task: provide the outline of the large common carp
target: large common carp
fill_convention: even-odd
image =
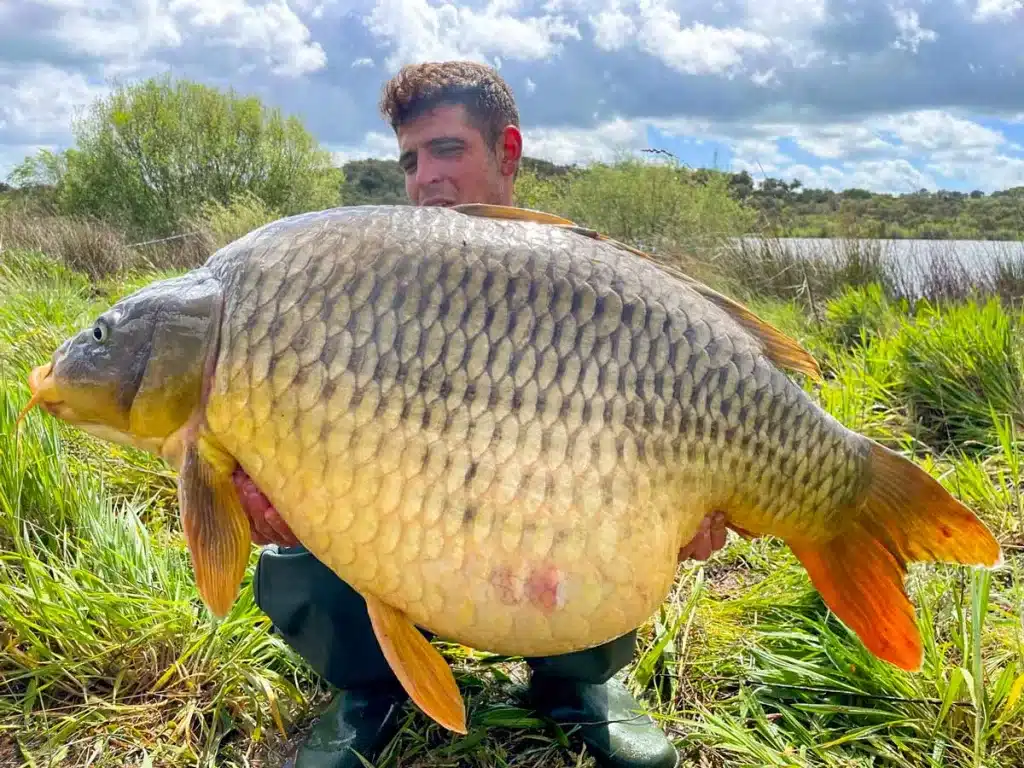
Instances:
[[[944,561],[993,567],[1002,561],[1000,547],[984,524],[920,467],[830,418],[782,368],[819,376],[815,362],[801,347],[737,303],[621,244],[544,213],[477,205],[456,208],[353,207],[300,215],[269,224],[217,251],[200,269],[152,284],[116,303],[31,373],[32,405],[104,438],[151,450],[178,468],[181,517],[201,597],[216,616],[232,606],[250,551],[250,531],[230,476],[240,463],[307,548],[363,596],[386,657],[416,703],[442,725],[465,733],[463,703],[448,666],[415,626],[481,650],[534,656],[574,651],[614,639],[647,620],[672,587],[679,550],[714,509],[745,536],[778,536],[793,550],[828,605],[877,656],[907,670],[919,667],[923,649],[902,580],[909,561]]]

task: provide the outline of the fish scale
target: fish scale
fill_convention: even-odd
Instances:
[[[726,315],[666,281],[664,273],[602,243],[563,230],[423,213],[424,227],[382,212],[364,212],[365,240],[352,239],[356,226],[298,240],[315,245],[301,270],[290,260],[298,247],[267,230],[246,243],[246,261],[226,259],[209,267],[246,288],[227,300],[218,368],[250,373],[216,380],[206,408],[210,429],[275,504],[301,541],[358,590],[370,590],[434,632],[497,651],[538,655],[576,650],[583,632],[590,646],[621,635],[648,617],[672,585],[679,549],[713,507],[741,497],[745,509],[757,509],[766,490],[804,501],[800,488],[764,484],[783,478],[788,454],[757,464],[755,474],[730,479],[726,474],[775,431],[772,411],[795,399],[796,383],[773,375],[752,339]],[[310,284],[304,267],[315,259],[321,265],[320,282],[332,308],[304,314],[297,308]],[[753,394],[738,387],[742,370],[760,380],[765,403],[746,434],[738,416]],[[852,440],[822,471],[852,478],[859,474],[859,450]],[[837,425],[821,420],[810,441],[827,441]],[[385,251],[362,245],[377,240],[393,243]],[[837,495],[850,494],[851,483],[837,483]],[[758,529],[760,521],[740,519],[738,525]]]
[[[465,733],[465,712],[448,665],[414,627],[490,652],[533,657],[575,651],[618,637],[647,621],[673,585],[679,552],[713,510],[742,536],[780,536],[800,560],[827,605],[880,657],[907,670],[919,667],[924,650],[902,579],[911,560],[944,561],[992,567],[1002,562],[1001,549],[982,521],[917,465],[833,420],[783,369],[820,377],[819,367],[801,347],[738,304],[665,264],[565,220],[535,211],[473,205],[456,208],[358,207],[304,214],[269,224],[226,246],[190,274],[153,283],[125,298],[61,347],[28,377],[34,405],[97,435],[158,453],[177,469],[182,523],[200,595],[216,616],[224,616],[234,600],[248,560],[251,533],[231,476],[240,465],[308,549],[361,594],[384,655],[415,702],[446,727]]]

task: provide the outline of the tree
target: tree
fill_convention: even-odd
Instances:
[[[343,174],[298,119],[264,106],[257,98],[224,92],[193,82],[156,78],[116,88],[109,97],[95,101],[87,115],[73,126],[77,145],[66,152],[58,188],[59,205],[68,213],[95,215],[139,235],[152,236],[171,234],[207,202],[228,205],[240,192],[255,195],[280,216],[339,205]]]

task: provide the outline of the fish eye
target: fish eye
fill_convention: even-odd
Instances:
[[[109,334],[109,330],[107,325],[103,320],[99,320],[93,325],[92,334],[93,338],[98,342],[104,342],[107,338]]]

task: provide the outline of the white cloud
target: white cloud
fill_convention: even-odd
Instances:
[[[546,128],[528,129],[524,131],[524,154],[560,164],[587,163],[613,160],[622,153],[635,151],[647,146],[644,123],[619,118],[607,121],[592,129],[568,128]]]
[[[168,8],[155,3],[130,4],[126,7],[119,8],[116,16],[102,12],[104,8],[75,3],[66,3],[54,34],[57,39],[65,43],[70,51],[111,59],[143,56],[153,48],[178,47],[182,41],[182,35],[174,18]]]
[[[581,38],[577,27],[554,15],[516,17],[509,12],[514,7],[503,0],[494,0],[482,11],[446,2],[435,6],[424,0],[378,0],[365,22],[371,33],[393,45],[393,51],[384,64],[391,70],[411,61],[466,58],[484,61],[493,56],[524,60],[542,60],[557,54],[561,40]]]
[[[636,31],[632,18],[616,7],[600,11],[596,16],[590,17],[590,22],[594,30],[594,42],[600,50],[613,51],[621,49],[631,40]]]
[[[832,160],[854,155],[877,151],[895,151],[895,147],[881,138],[876,129],[870,124],[842,123],[833,125],[805,127],[797,126],[790,127],[795,143],[802,149],[821,158]]]
[[[262,56],[249,65],[261,60],[272,74],[293,77],[320,70],[327,62],[326,54],[320,44],[312,41],[310,31],[286,0],[114,0],[93,4],[71,0],[49,0],[43,4],[62,11],[51,35],[70,51],[104,59],[109,73],[127,71],[159,52],[180,48],[185,40],[201,37],[207,46],[228,48]]]
[[[978,0],[972,19],[979,22],[1009,20],[1024,8],[1024,0]]]
[[[830,188],[835,189],[848,188],[853,185],[847,183],[847,173],[831,164],[813,168],[805,164],[791,164],[783,168],[775,168],[770,175],[787,180],[799,179],[805,188]],[[760,180],[759,168],[742,165],[734,164],[734,171],[746,169],[755,180]]]
[[[738,19],[731,9],[721,8],[722,21],[730,21],[728,26],[694,20],[685,23],[675,4],[667,0],[624,0],[625,6],[617,0],[610,0],[610,4],[589,16],[596,46],[601,50],[618,51],[632,45],[685,75],[720,75],[733,76],[746,69],[748,56],[773,52],[783,55],[796,66],[803,66],[821,55],[807,37],[814,27],[825,19],[825,0],[748,0]],[[751,72],[756,82],[765,85],[774,80],[774,70]]]
[[[922,188],[935,189],[937,184],[930,174],[926,174],[904,159],[888,159],[884,160],[870,160],[855,164],[844,164],[848,168],[847,179],[844,185],[880,192],[892,191],[909,193]]]
[[[76,110],[106,93],[106,88],[90,84],[80,73],[67,71],[48,65],[39,65],[20,72],[0,71],[0,130],[16,126],[20,135],[33,141],[47,141],[58,134],[63,134],[69,126]],[[8,80],[9,84],[3,84],[2,79]]]
[[[890,8],[891,12],[896,23],[899,34],[897,41],[893,44],[895,48],[909,50],[916,54],[922,42],[934,42],[937,38],[937,33],[933,30],[921,27],[918,12],[912,9],[898,8]]]
[[[746,0],[746,12],[750,27],[770,36],[785,35],[790,36],[805,35],[814,28],[822,24],[826,19],[826,0]]]
[[[927,168],[946,177],[959,180],[973,187],[988,191],[1024,185],[1024,157],[1000,155],[979,150],[969,150],[961,153],[949,153],[938,157],[927,163]]]
[[[172,9],[183,16],[192,27],[206,31],[215,44],[261,53],[272,74],[293,77],[317,71],[327,64],[327,56],[321,45],[311,40],[310,30],[289,5],[288,0],[267,0],[263,3],[252,0],[170,0]]]
[[[647,52],[660,57],[668,65],[685,74],[715,74],[734,71],[743,63],[743,55],[746,50],[763,51],[770,47],[771,41],[763,35],[740,28],[717,28],[698,23],[684,29],[680,27],[678,14],[663,8],[655,9],[645,20],[639,33],[640,45]]]
[[[754,169],[762,173],[770,175],[776,172],[780,167],[791,166],[793,163],[792,159],[782,152],[773,140],[756,138],[737,139],[732,145],[734,155],[733,166],[738,169],[745,168],[753,173]]]
[[[340,165],[351,160],[370,158],[389,159],[397,159],[397,143],[394,135],[376,131],[366,133],[361,141],[353,144],[345,145],[331,145],[327,147],[332,153],[335,163]]]
[[[962,150],[974,148],[993,149],[1007,142],[1005,136],[976,122],[939,110],[921,110],[872,121],[882,130],[890,132],[906,147],[915,152],[934,152],[942,150]]]

